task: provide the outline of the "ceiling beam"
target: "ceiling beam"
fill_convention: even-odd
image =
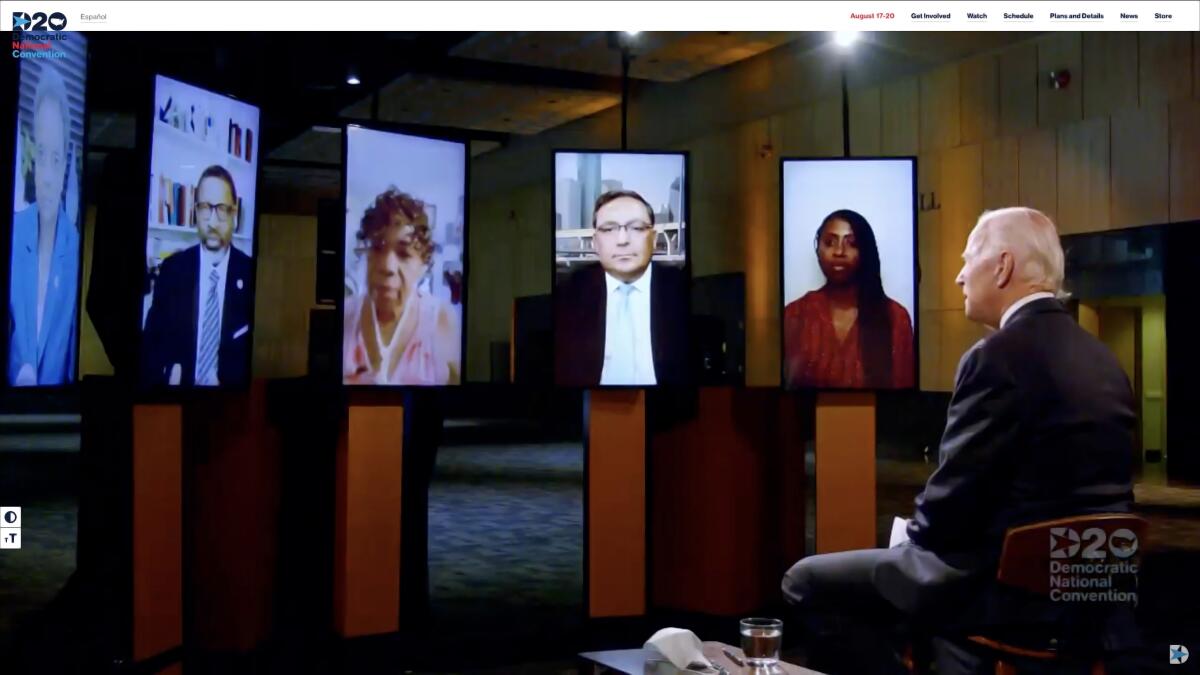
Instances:
[[[318,123],[313,126],[332,128],[340,128],[342,124],[360,124],[368,126],[378,124],[380,128],[405,133],[443,138],[459,141],[488,141],[506,144],[511,137],[510,133],[487,130],[448,126],[388,121],[383,120],[376,122],[363,118],[339,117],[336,122],[329,124]]]
[[[446,56],[441,58],[423,59],[406,64],[403,68],[406,72],[441,78],[521,86],[615,93],[621,93],[621,77],[562,69],[452,56]],[[614,51],[614,59],[619,59],[619,53]]]

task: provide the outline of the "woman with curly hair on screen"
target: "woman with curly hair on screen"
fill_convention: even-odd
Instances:
[[[885,294],[881,277],[879,252],[874,233],[868,221],[856,211],[842,209],[827,215],[816,232],[814,244],[817,261],[826,280],[824,285],[787,304],[784,310],[784,385],[790,388],[904,388],[913,386],[913,325],[907,310]]]
[[[348,384],[413,385],[457,384],[460,378],[461,344],[457,317],[448,304],[433,295],[422,282],[428,276],[434,252],[431,228],[424,203],[390,186],[364,211],[356,237],[359,255],[366,258],[365,291],[347,296],[345,303],[343,353],[343,382]]]

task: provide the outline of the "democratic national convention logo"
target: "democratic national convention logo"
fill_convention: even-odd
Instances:
[[[13,32],[44,31],[49,30],[57,32],[64,30],[67,25],[67,17],[61,12],[55,12],[48,14],[41,12],[37,12],[31,15],[24,12],[12,12],[12,28]]]
[[[1139,548],[1137,534],[1127,528],[1117,528],[1110,532],[1098,527],[1089,527],[1081,531],[1068,527],[1052,527],[1049,534],[1049,577],[1050,599],[1055,602],[1137,603],[1137,584],[1138,562],[1134,557]]]
[[[1187,662],[1189,655],[1189,651],[1185,645],[1170,645],[1170,650],[1169,663],[1172,665],[1181,665]]]
[[[68,54],[61,44],[67,40],[68,33],[64,32],[67,26],[67,18],[61,11],[48,14],[44,12],[36,12],[32,14],[24,12],[12,12],[12,38],[11,43],[12,57],[20,59],[68,59]]]

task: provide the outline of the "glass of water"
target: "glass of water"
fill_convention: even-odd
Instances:
[[[768,618],[752,618],[741,619],[740,623],[741,645],[747,665],[753,668],[770,667],[778,662],[782,639],[782,632],[783,624],[781,620]]]

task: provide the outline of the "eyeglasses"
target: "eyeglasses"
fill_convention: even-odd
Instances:
[[[636,221],[621,225],[614,223],[604,223],[595,227],[595,231],[600,235],[610,236],[622,229],[629,233],[642,235],[653,230],[653,225],[643,221]]]
[[[364,248],[372,254],[381,255],[387,253],[391,247],[399,258],[407,258],[413,255],[414,251],[417,247],[412,239],[400,239],[396,240],[393,246],[389,247],[389,243],[387,237],[374,237],[366,240]]]
[[[234,206],[222,203],[218,204],[214,204],[206,202],[197,202],[195,205],[196,216],[202,219],[207,219],[215,211],[217,218],[222,221],[228,221],[235,210]]]

